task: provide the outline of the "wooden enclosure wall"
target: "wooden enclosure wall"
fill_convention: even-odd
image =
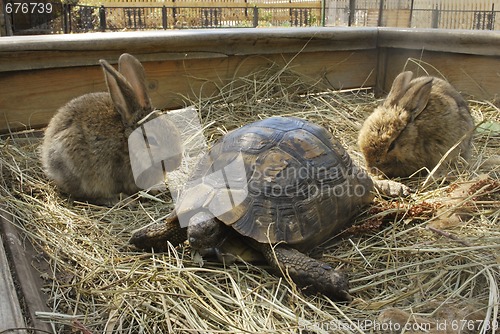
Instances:
[[[322,78],[324,84],[335,88],[358,87],[363,84],[373,87],[375,80],[377,31],[372,29],[338,30],[302,29],[264,29],[252,30],[232,29],[201,31],[168,31],[133,33],[112,33],[26,37],[5,37],[0,39],[0,129],[12,128],[37,127],[45,125],[56,110],[70,99],[85,93],[105,90],[104,79],[98,60],[104,58],[115,64],[121,53],[128,52],[138,57],[144,65],[153,104],[159,108],[175,108],[186,104],[184,97],[211,96],[221,87],[239,76],[243,76],[260,68],[268,68],[274,63],[288,67],[310,78],[313,83]]]
[[[480,32],[460,30],[448,30],[438,31],[430,29],[422,30],[402,30],[386,28],[380,28],[378,47],[380,52],[379,63],[380,61],[377,90],[382,91],[388,91],[395,76],[403,70],[410,70],[419,75],[429,74],[446,79],[451,83],[463,94],[471,98],[491,100],[500,98],[500,32],[486,31]]]
[[[406,67],[423,73],[416,64],[420,61],[424,69],[437,71],[464,93],[483,99],[490,99],[499,94],[500,80],[500,33],[490,32],[418,30],[401,30],[389,28],[289,28],[285,29],[234,29],[195,31],[169,31],[11,37],[0,38],[0,131],[43,127],[57,109],[71,99],[85,93],[105,90],[104,79],[98,60],[102,58],[115,64],[121,53],[128,52],[138,57],[144,64],[150,93],[154,105],[159,108],[174,108],[186,105],[186,97],[211,96],[221,87],[235,78],[272,65],[287,66],[312,82],[317,82],[325,88],[343,88],[374,87],[381,94],[389,88],[395,75]]]

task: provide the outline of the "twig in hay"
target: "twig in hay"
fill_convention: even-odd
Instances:
[[[366,258],[361,251],[353,241],[349,238],[348,240],[352,245],[358,253],[369,267],[373,267],[372,266],[368,260]]]
[[[74,330],[76,330],[80,331],[83,334],[93,334],[93,332],[91,331],[82,324],[79,320],[75,319],[74,321],[73,319],[72,326]]]
[[[470,244],[451,233],[429,226],[426,227],[426,228],[431,231],[438,234],[457,242],[467,247],[471,247],[471,244]]]

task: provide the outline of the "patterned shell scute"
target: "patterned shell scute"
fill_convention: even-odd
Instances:
[[[246,180],[237,180],[249,193],[242,203],[217,217],[227,225],[231,226],[242,235],[250,237],[260,242],[276,243],[281,241],[299,246],[303,244],[307,246],[320,241],[340,228],[357,212],[356,208],[371,200],[370,190],[373,185],[368,176],[354,166],[349,156],[337,140],[322,127],[300,119],[288,117],[272,117],[240,128],[227,134],[215,150],[211,150],[199,166],[193,178],[199,178],[222,168],[242,154],[245,167]],[[361,181],[367,192],[358,197],[349,195],[347,189],[356,186]],[[217,201],[217,196],[213,196],[208,202]],[[214,189],[215,193],[226,189]],[[212,188],[218,186],[211,183]]]

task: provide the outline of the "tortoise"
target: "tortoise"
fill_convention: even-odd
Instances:
[[[227,134],[201,158],[176,204],[176,209],[166,218],[166,223],[153,225],[135,231],[129,242],[141,249],[165,250],[167,239],[174,245],[187,239],[194,250],[214,249],[223,260],[225,254],[238,256],[243,253],[238,249],[245,245],[261,254],[274,270],[288,276],[300,287],[312,292],[319,292],[338,301],[352,300],[348,290],[348,279],[345,273],[333,269],[331,265],[310,257],[306,253],[335,235],[359,213],[361,208],[373,200],[375,181],[362,169],[355,164],[341,144],[323,127],[302,119],[291,117],[272,117],[246,125]],[[386,180],[378,183],[383,191],[398,194],[407,190]],[[212,175],[239,159],[242,163],[240,168],[226,169],[225,181]],[[234,200],[243,192],[242,201]],[[180,228],[183,222],[187,228]]]

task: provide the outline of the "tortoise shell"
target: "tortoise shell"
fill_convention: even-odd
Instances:
[[[299,249],[313,246],[331,237],[358,212],[359,208],[372,200],[373,183],[367,173],[356,166],[340,143],[323,127],[301,119],[289,117],[271,117],[242,127],[227,134],[205,154],[198,164],[178,202],[176,209],[181,223],[202,210],[208,210],[215,217],[241,234],[263,243],[285,242]]]

